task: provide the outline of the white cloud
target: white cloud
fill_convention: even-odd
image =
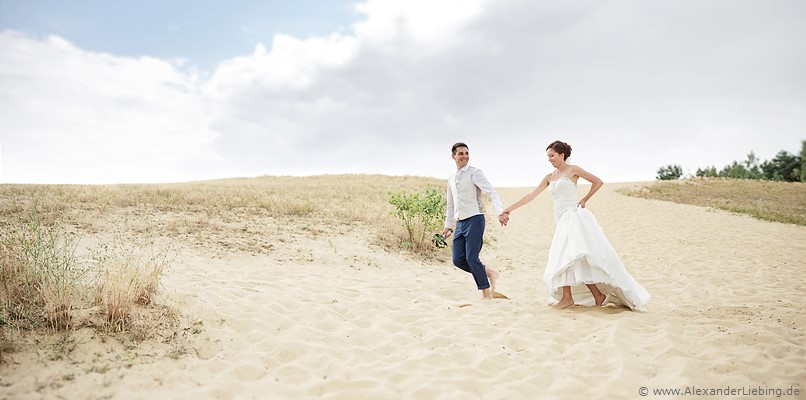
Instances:
[[[458,39],[459,33],[466,24],[481,12],[485,0],[412,0],[406,1],[384,0],[370,0],[365,3],[357,4],[356,9],[367,16],[366,20],[355,24],[354,29],[357,37],[374,44],[394,43],[400,40],[410,40],[426,47],[443,47]]]
[[[5,32],[0,35],[0,77],[4,89],[0,94],[0,119],[2,126],[4,181],[17,182],[108,182],[181,180],[192,176],[187,166],[217,159],[205,145],[214,135],[200,122],[203,118],[195,75],[180,71],[173,65],[157,59],[145,57],[137,59],[115,57],[108,54],[86,52],[57,37],[48,37],[40,41],[11,32]]]
[[[315,38],[302,40],[286,35],[278,34],[273,39],[271,51],[267,51],[263,44],[258,44],[251,55],[227,60],[221,63],[205,88],[211,96],[219,96],[228,97],[243,91],[253,90],[256,86],[261,91],[287,90],[299,90],[310,86],[320,71],[337,67],[347,63],[356,53],[355,39],[335,34],[325,38]]]
[[[607,180],[651,180],[659,166],[678,162],[691,171],[710,165],[720,167],[753,151],[762,159],[770,158],[783,148],[795,151],[806,136],[806,60],[804,3],[784,0],[771,5],[752,1],[678,2],[612,1],[369,1],[356,7],[365,17],[348,31],[304,39],[278,34],[269,45],[257,44],[252,54],[222,61],[207,79],[178,63],[149,58],[132,59],[86,52],[58,38],[34,39],[7,32],[0,34],[0,123],[3,145],[3,181],[128,181],[192,179],[227,176],[356,172],[442,176],[452,167],[447,148],[458,139],[471,144],[473,160],[499,185],[529,185],[549,170],[543,148],[557,138],[573,145],[575,161]]]

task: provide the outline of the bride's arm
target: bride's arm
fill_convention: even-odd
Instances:
[[[575,165],[572,170],[572,173],[592,183],[589,191],[586,196],[579,200],[580,206],[584,208],[587,202],[603,185],[603,181],[599,178],[591,173],[585,170],[580,167]]]
[[[505,209],[503,213],[508,214],[518,208],[530,202],[540,194],[544,190],[548,187],[549,183],[549,176],[551,175],[546,175],[539,185],[530,193],[526,195],[515,203]]]

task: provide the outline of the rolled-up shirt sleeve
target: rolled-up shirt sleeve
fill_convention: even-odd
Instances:
[[[485,174],[478,168],[472,176],[473,182],[491,201],[497,211],[496,215],[500,215],[504,211],[504,207],[502,202],[500,198],[495,189],[487,179]]]

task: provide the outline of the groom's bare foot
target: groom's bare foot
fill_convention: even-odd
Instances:
[[[483,299],[487,299],[488,300],[493,298],[491,289],[489,288],[482,290]]]
[[[568,299],[562,298],[554,307],[558,309],[563,309],[574,305],[575,304],[573,300],[574,299]]]
[[[496,284],[498,277],[500,273],[494,270],[488,268],[487,271],[487,275],[491,285],[491,288],[492,292],[495,292]]]

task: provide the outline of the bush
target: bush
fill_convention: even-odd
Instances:
[[[703,169],[698,168],[697,172],[696,172],[695,176],[709,178],[718,177],[718,173],[715,166],[710,166],[712,167],[707,167]]]
[[[79,238],[68,231],[55,212],[40,210],[36,205],[29,211],[12,210],[0,223],[0,324],[24,330],[37,330],[42,328],[69,329],[82,321],[74,321],[75,310],[85,308],[85,303],[93,295],[97,304],[101,305],[109,325],[123,331],[133,305],[149,305],[159,286],[159,282],[168,263],[165,252],[158,253],[153,251],[153,243],[150,247],[132,240],[124,242],[120,239],[112,245],[103,245],[94,252],[95,265],[80,261],[75,254]],[[93,266],[96,274],[94,283],[90,281]]]
[[[56,219],[55,214],[40,211],[34,206],[21,217],[11,217],[4,221],[0,227],[0,318],[10,325],[23,329],[34,329],[47,326],[57,330],[71,327],[72,311],[81,295],[81,281],[86,272],[86,268],[82,267],[75,256],[78,238],[68,233],[64,225]]]
[[[435,231],[440,229],[444,220],[446,208],[446,200],[443,193],[435,189],[429,189],[423,192],[407,194],[402,192],[398,193],[390,193],[389,203],[395,207],[390,213],[402,220],[408,235],[406,245],[416,250],[423,250],[431,248],[431,234]]]
[[[670,165],[664,166],[658,169],[656,179],[659,180],[676,180],[680,178],[683,174],[681,165],[673,164],[675,165]]]

